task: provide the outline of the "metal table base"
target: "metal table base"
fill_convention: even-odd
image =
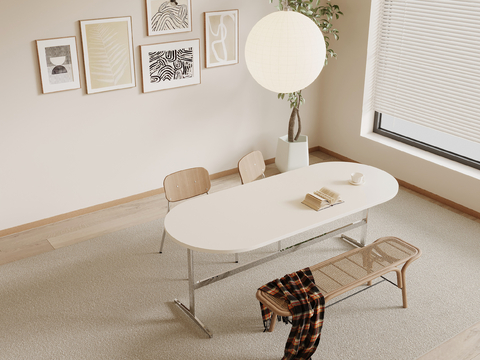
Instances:
[[[201,320],[196,317],[195,312],[195,290],[249,269],[279,257],[296,251],[331,237],[341,234],[341,238],[355,246],[361,247],[365,246],[366,241],[368,218],[368,210],[364,210],[362,219],[304,241],[282,249],[274,253],[224,272],[199,281],[194,281],[194,261],[193,250],[187,248],[188,274],[189,298],[189,308],[177,299],[174,299],[175,304],[207,334],[209,338],[213,338],[213,333],[205,326]],[[361,239],[358,241],[341,233],[357,228],[362,226]]]

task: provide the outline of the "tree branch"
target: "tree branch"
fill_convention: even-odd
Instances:
[[[295,120],[297,116],[298,112],[298,108],[297,107],[293,107],[290,118],[289,122],[288,131],[288,142],[293,142],[294,140],[294,132]]]
[[[298,140],[299,137],[301,132],[301,121],[299,113],[299,108],[297,108],[297,112],[296,113],[298,121],[298,128],[297,133],[294,140]]]

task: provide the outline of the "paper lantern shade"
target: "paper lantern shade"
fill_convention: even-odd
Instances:
[[[279,93],[290,93],[304,89],[316,79],[323,68],[326,50],[323,34],[314,22],[305,15],[292,11],[278,11],[268,15],[260,20],[252,29],[247,38],[245,49],[245,58],[248,69],[252,76],[260,85],[269,90]]]

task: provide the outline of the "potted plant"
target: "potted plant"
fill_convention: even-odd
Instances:
[[[308,139],[305,135],[301,136],[301,120],[299,111],[300,105],[304,104],[305,100],[302,94],[302,90],[291,93],[279,93],[277,98],[282,99],[286,98],[289,103],[292,110],[289,121],[288,128],[288,135],[280,137],[278,141],[276,160],[277,167],[282,172],[309,165],[308,158]],[[318,59],[328,64],[328,58],[336,58],[337,56],[334,50],[330,48],[330,34],[336,40],[338,40],[338,30],[333,27],[332,20],[337,19],[343,14],[338,5],[333,4],[328,0],[324,6],[320,4],[321,0],[279,0],[278,10],[284,10],[285,5],[289,7],[291,11],[296,11],[308,17],[316,24],[323,34],[325,39],[326,51],[325,59]],[[271,4],[274,0],[269,0]],[[297,130],[295,135],[295,125]]]

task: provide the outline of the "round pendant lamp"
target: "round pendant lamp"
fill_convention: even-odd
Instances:
[[[292,11],[279,11],[270,14],[260,20],[252,29],[247,38],[245,49],[245,58],[248,69],[254,79],[263,87],[276,93],[290,93],[304,89],[316,79],[323,68],[326,51],[325,41],[322,33],[315,23],[305,15]]]

